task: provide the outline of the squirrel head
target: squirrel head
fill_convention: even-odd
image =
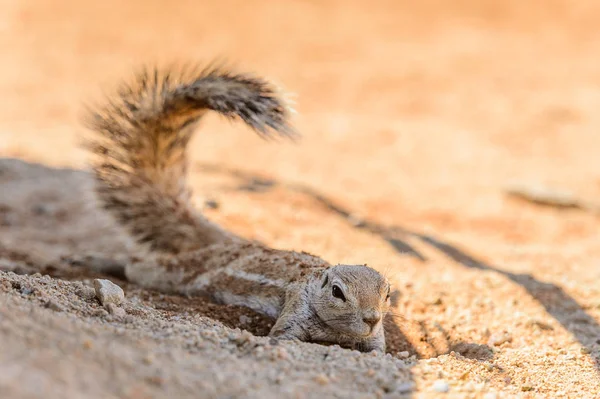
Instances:
[[[382,322],[384,317],[390,306],[390,285],[388,279],[375,270],[365,265],[338,265],[327,269],[323,274],[319,282],[312,305],[318,316],[333,332],[359,340],[373,336],[383,327]]]

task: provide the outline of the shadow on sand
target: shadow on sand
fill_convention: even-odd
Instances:
[[[195,166],[202,172],[226,174],[239,180],[238,190],[248,191],[260,193],[278,187],[307,195],[358,229],[364,230],[383,239],[396,251],[401,254],[413,257],[422,262],[426,262],[427,258],[405,240],[409,238],[417,238],[425,244],[441,252],[456,263],[468,268],[497,272],[526,289],[530,296],[541,304],[549,314],[553,316],[566,330],[570,332],[585,349],[589,354],[594,345],[600,343],[600,326],[593,317],[588,314],[580,304],[560,287],[554,284],[541,281],[528,274],[517,274],[508,272],[480,260],[455,246],[437,237],[418,233],[398,226],[387,226],[368,220],[356,220],[351,211],[342,207],[323,195],[309,187],[295,184],[287,184],[275,180],[262,178],[239,170],[226,168],[215,164],[199,164]],[[597,369],[600,373],[600,364],[599,359],[593,359]],[[589,337],[596,336],[595,340]]]

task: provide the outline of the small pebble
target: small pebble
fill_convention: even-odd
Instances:
[[[95,298],[96,294],[95,290],[91,287],[85,285],[76,290],[76,294],[81,298],[86,300],[90,300],[94,298]]]
[[[239,321],[241,325],[245,325],[251,323],[252,319],[249,317],[245,315],[241,315],[239,318]]]
[[[109,280],[103,279],[94,279],[94,285],[96,296],[105,307],[109,303],[113,303],[119,305],[123,302],[124,298],[124,293],[122,289],[117,285],[113,283]]]
[[[525,392],[532,391],[533,389],[533,387],[529,385],[524,385],[521,387],[521,391]]]
[[[442,393],[444,393],[448,392],[450,388],[447,382],[443,380],[439,380],[435,381],[432,387],[434,391]]]
[[[329,382],[329,378],[324,374],[319,374],[315,377],[315,381],[320,384],[323,385],[327,385]]]
[[[411,354],[407,351],[401,351],[403,352],[398,352],[397,356],[401,359],[407,359],[410,355]]]
[[[537,328],[541,330],[549,331],[554,329],[551,325],[545,322],[539,320],[533,319],[532,319],[527,322],[527,325],[533,327]]]
[[[124,309],[120,307],[113,303],[108,303],[105,307],[109,313],[117,317],[125,317],[126,313]]]
[[[507,332],[502,332],[504,333],[495,333],[491,335],[488,341],[488,345],[491,346],[498,346],[508,342],[512,342],[512,336],[511,334]]]
[[[591,352],[591,350],[590,349],[586,347],[582,347],[580,351],[581,351],[582,354],[590,354]]]

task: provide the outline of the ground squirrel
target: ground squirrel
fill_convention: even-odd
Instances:
[[[389,308],[390,285],[385,276],[365,265],[331,265],[318,257],[305,253],[272,249],[246,240],[222,229],[195,211],[190,202],[191,192],[186,183],[187,165],[186,147],[198,122],[207,111],[215,111],[231,119],[241,119],[263,137],[275,135],[290,136],[295,134],[288,121],[290,110],[274,86],[261,78],[245,74],[236,74],[217,66],[194,71],[143,70],[129,83],[121,84],[115,96],[102,105],[90,108],[85,124],[95,133],[88,143],[88,149],[95,155],[92,166],[97,182],[97,192],[100,202],[137,241],[148,249],[148,256],[127,266],[125,272],[129,280],[146,287],[189,295],[205,295],[219,303],[244,306],[277,319],[269,335],[275,338],[338,344],[366,351],[385,351],[384,330],[382,320]]]

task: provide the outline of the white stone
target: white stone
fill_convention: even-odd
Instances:
[[[432,386],[434,391],[442,393],[444,393],[448,392],[450,388],[448,383],[446,381],[442,380],[438,380],[434,382],[433,386]]]
[[[110,303],[117,305],[119,305],[123,302],[124,298],[124,293],[122,289],[117,285],[113,283],[109,280],[103,279],[94,279],[94,286],[97,298],[99,299],[103,306],[105,306]]]

